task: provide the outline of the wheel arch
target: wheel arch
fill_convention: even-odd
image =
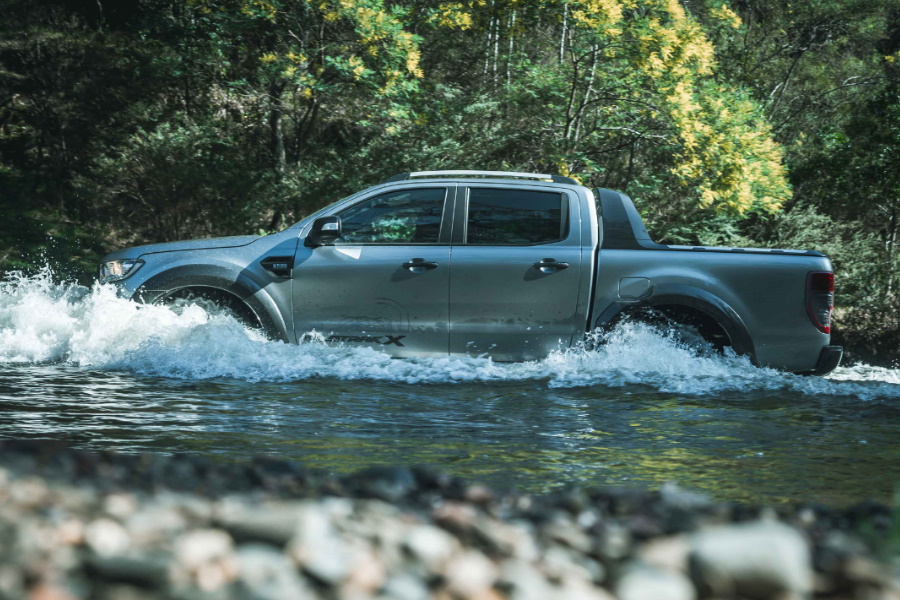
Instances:
[[[235,276],[234,272],[222,267],[203,265],[203,272],[198,273],[195,266],[184,265],[163,271],[153,276],[139,286],[133,296],[138,301],[150,304],[158,303],[180,291],[192,288],[202,288],[215,290],[235,298],[254,314],[263,330],[271,340],[289,341],[286,324],[275,303],[269,295],[258,283],[242,274]]]
[[[647,298],[636,301],[617,301],[608,306],[595,321],[594,328],[610,329],[626,317],[646,309],[672,306],[692,310],[715,322],[727,335],[732,347],[737,354],[750,356],[751,360],[756,364],[756,354],[754,344],[745,324],[738,313],[722,299],[707,291],[683,284],[654,285],[653,292]]]

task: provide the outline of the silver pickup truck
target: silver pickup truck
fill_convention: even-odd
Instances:
[[[146,245],[107,254],[100,267],[100,281],[116,283],[122,295],[150,303],[199,298],[217,303],[274,338],[296,343],[313,330],[334,343],[375,347],[397,357],[487,354],[500,361],[534,360],[582,341],[595,328],[609,329],[624,319],[664,319],[691,328],[713,346],[749,356],[753,363],[799,373],[826,374],[838,365],[843,349],[829,345],[834,288],[831,262],[819,252],[663,245],[652,242],[630,198],[607,189],[589,189],[566,177],[539,174],[473,171],[408,172],[332,204],[291,227],[273,235],[219,238]]]

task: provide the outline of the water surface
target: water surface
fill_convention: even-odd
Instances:
[[[766,502],[817,501],[844,505],[871,498],[889,502],[900,480],[900,371],[863,366],[839,369],[828,378],[796,376],[754,367],[744,358],[699,352],[642,325],[624,327],[599,349],[561,352],[539,362],[500,365],[486,358],[393,360],[377,352],[309,342],[298,346],[264,340],[229,317],[190,307],[177,314],[165,307],[142,306],[116,297],[112,287],[87,288],[58,283],[47,273],[30,278],[11,276],[0,285],[0,437],[67,439],[79,447],[134,452],[201,452],[228,461],[264,454],[289,458],[332,472],[348,472],[373,464],[423,464],[489,484],[539,492],[570,484],[658,486],[670,480],[721,499]]]

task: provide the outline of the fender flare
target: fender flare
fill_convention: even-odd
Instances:
[[[204,265],[202,273],[198,273],[195,265],[183,265],[168,269],[153,276],[139,286],[132,296],[135,300],[149,304],[157,303],[178,290],[191,287],[205,287],[220,290],[233,295],[246,304],[258,319],[266,335],[271,339],[288,342],[289,338],[284,320],[271,297],[256,281],[242,274],[235,276],[234,272],[223,267]]]
[[[609,329],[630,311],[640,308],[668,305],[682,306],[694,309],[715,320],[723,329],[728,336],[734,350],[738,355],[748,355],[756,365],[756,356],[754,344],[747,328],[740,316],[733,308],[720,298],[709,292],[689,285],[679,284],[655,284],[649,297],[636,301],[615,301],[606,308],[595,321],[594,327]]]

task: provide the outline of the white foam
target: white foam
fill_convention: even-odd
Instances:
[[[581,348],[558,352],[541,361],[520,363],[496,363],[488,358],[453,357],[394,360],[377,350],[329,345],[314,335],[298,346],[270,341],[243,327],[231,317],[192,306],[177,312],[163,306],[146,306],[117,296],[113,285],[85,287],[55,282],[49,272],[29,277],[11,273],[0,284],[0,364],[63,362],[84,368],[114,370],[188,379],[233,378],[251,381],[297,381],[319,377],[421,383],[512,381],[535,380],[557,387],[646,385],[665,393],[700,395],[780,390],[811,395],[854,396],[863,399],[900,397],[900,371],[863,365],[839,369],[828,378],[797,376],[752,366],[746,357],[724,356],[687,347],[646,325],[632,324],[621,327],[593,351]]]

